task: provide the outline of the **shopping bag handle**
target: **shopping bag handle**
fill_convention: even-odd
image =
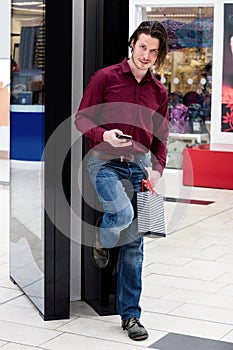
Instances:
[[[145,185],[147,185],[149,189],[149,191],[153,192],[152,193],[152,194],[156,194],[157,197],[158,195],[158,194],[154,189],[152,186],[152,185],[149,179],[142,179],[142,191],[143,193],[145,189]]]

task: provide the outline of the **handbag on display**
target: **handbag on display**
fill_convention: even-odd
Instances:
[[[185,105],[181,103],[177,103],[170,111],[169,119],[170,121],[170,132],[178,133],[182,133],[182,134],[191,132],[190,131],[189,114],[189,108]]]
[[[137,207],[138,227],[138,231],[147,235],[157,235],[166,236],[165,222],[164,203],[164,199],[162,194],[156,193],[148,179],[147,180],[143,179],[142,182],[142,191],[137,193]],[[150,189],[147,191],[145,191],[145,187],[146,183]]]

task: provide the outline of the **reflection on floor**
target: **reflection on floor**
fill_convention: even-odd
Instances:
[[[141,320],[148,329],[150,336],[145,342],[132,342],[121,329],[119,316],[98,316],[91,307],[81,301],[71,302],[71,316],[70,320],[43,321],[37,310],[20,289],[9,280],[9,185],[0,183],[0,348],[4,350],[68,349],[123,350],[152,348],[162,350],[229,350],[233,348],[233,191],[227,190],[183,187],[182,182],[182,174],[179,170],[167,169],[158,189],[167,197],[189,199],[188,201],[165,201],[166,226],[169,233],[166,237],[145,237],[145,255],[143,273],[143,293],[141,301],[143,311]],[[8,182],[8,162],[0,162],[0,181]],[[198,205],[189,200],[200,201]],[[202,201],[210,202],[207,206]],[[22,184],[22,188],[28,184]]]
[[[149,348],[152,348],[162,350],[232,350],[233,346],[232,343],[226,342],[217,341],[209,339],[205,339],[203,338],[184,335],[179,334],[169,333],[169,334],[165,336],[150,346]]]
[[[188,203],[192,204],[203,205],[208,205],[213,203],[213,201],[197,200],[189,198],[188,199],[186,198],[180,198],[168,197],[164,197],[164,200],[170,202]]]

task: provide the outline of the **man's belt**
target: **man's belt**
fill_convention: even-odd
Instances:
[[[93,156],[98,158],[102,160],[112,160],[122,162],[133,162],[137,159],[139,159],[143,157],[144,155],[143,153],[139,153],[128,155],[120,155],[122,156],[110,154],[104,153],[99,151],[91,150],[90,153]]]

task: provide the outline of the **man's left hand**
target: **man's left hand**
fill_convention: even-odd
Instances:
[[[153,168],[147,167],[145,168],[148,173],[148,178],[150,181],[153,188],[155,188],[155,187],[157,184],[159,180],[161,175],[160,174],[158,171],[154,170],[151,169]],[[146,185],[147,190],[148,189]]]

